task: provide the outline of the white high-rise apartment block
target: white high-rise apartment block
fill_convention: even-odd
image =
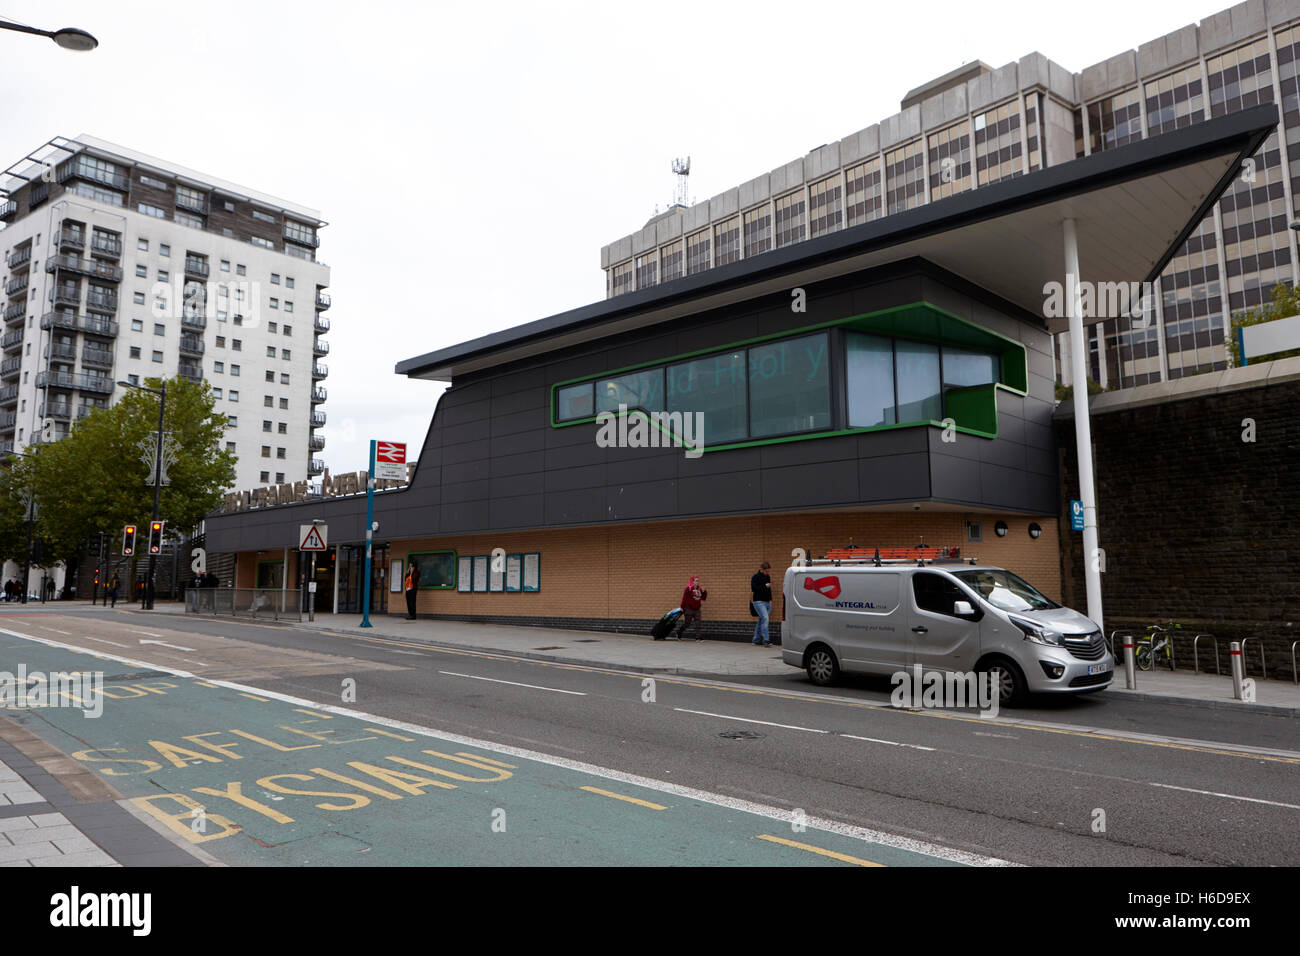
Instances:
[[[115,382],[141,383],[155,376],[209,381],[217,397],[216,409],[230,417],[225,444],[238,455],[234,489],[313,479],[325,469],[322,461],[326,365],[329,267],[317,261],[319,212],[86,135],[74,139],[56,138],[9,167],[0,179],[0,207],[4,318],[0,365],[0,454],[65,436],[78,419],[117,400],[126,390]]]

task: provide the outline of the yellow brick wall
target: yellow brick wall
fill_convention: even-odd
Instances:
[[[390,558],[404,558],[411,552],[454,548],[461,556],[486,555],[499,546],[508,553],[541,552],[540,592],[459,593],[453,590],[421,590],[416,607],[420,614],[576,618],[653,619],[677,605],[690,574],[698,574],[709,594],[704,606],[704,620],[748,621],[749,581],[762,559],[772,564],[774,614],[780,619],[782,577],[795,547],[807,548],[813,556],[851,544],[867,547],[958,546],[965,555],[1015,571],[1057,601],[1061,593],[1057,520],[981,514],[983,542],[967,543],[963,513],[845,512],[714,518],[486,535],[452,536],[391,543]],[[998,539],[992,528],[1000,516],[1009,526],[1008,536]],[[1026,530],[1033,520],[1043,528],[1042,537],[1033,541]],[[405,611],[402,597],[393,594],[391,609]]]

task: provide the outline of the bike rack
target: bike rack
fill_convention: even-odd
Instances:
[[[1115,642],[1117,637],[1124,636],[1135,636],[1131,630],[1125,629],[1117,629],[1112,632],[1108,642],[1109,649],[1113,659],[1120,662],[1123,656],[1116,653],[1116,646]]]
[[[1213,634],[1207,633],[1197,633],[1193,639],[1194,659],[1194,673],[1199,673],[1199,666],[1198,643],[1201,638],[1205,637],[1210,639],[1213,643],[1216,675],[1221,674],[1219,662],[1217,640]]]
[[[1297,645],[1300,645],[1300,640],[1293,642],[1291,646],[1291,655],[1293,667],[1293,682],[1299,684],[1300,684],[1300,676],[1297,675],[1297,660],[1296,653]]]
[[[1264,646],[1258,635],[1252,635],[1242,639],[1241,643],[1242,660],[1243,670],[1248,677],[1246,648],[1248,640],[1259,640],[1262,678],[1266,679],[1267,677]]]

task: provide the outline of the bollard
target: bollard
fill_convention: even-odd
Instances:
[[[1234,700],[1244,700],[1243,687],[1243,663],[1241,646],[1240,642],[1234,641],[1230,645],[1230,655]]]
[[[1125,635],[1124,640],[1124,662],[1126,678],[1126,688],[1130,690],[1136,690],[1135,660],[1134,643],[1132,635]]]

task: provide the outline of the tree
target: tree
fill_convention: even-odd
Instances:
[[[1270,302],[1255,309],[1244,310],[1235,314],[1231,322],[1231,332],[1228,343],[1233,367],[1241,367],[1243,363],[1239,348],[1237,333],[1237,329],[1281,318],[1285,318],[1300,313],[1300,288],[1293,288],[1283,283],[1278,283],[1272,289]],[[1270,355],[1257,357],[1254,361],[1272,360],[1300,355],[1300,349],[1294,349]]]
[[[158,396],[131,389],[114,407],[90,413],[61,441],[37,446],[29,462],[40,512],[39,525],[46,547],[45,562],[70,558],[81,550],[87,538],[99,531],[112,532],[126,524],[137,523],[146,529],[153,505],[152,471],[141,458],[142,447],[153,447],[158,427]],[[175,378],[167,381],[164,431],[176,452],[166,469],[167,484],[161,489],[160,514],[173,532],[195,529],[204,516],[220,505],[223,492],[234,481],[235,454],[222,449],[226,417],[215,412],[210,386]],[[160,389],[161,379],[148,379],[145,386]]]

